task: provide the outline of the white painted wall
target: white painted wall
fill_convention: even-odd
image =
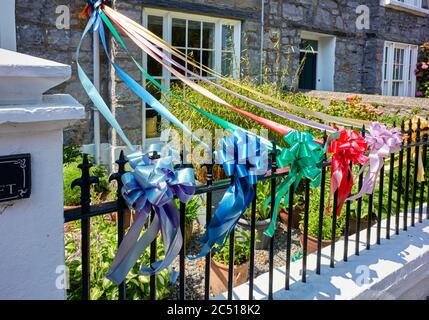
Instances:
[[[391,240],[383,239],[386,233],[387,220],[383,220],[381,226],[382,241],[380,246],[376,244],[376,227],[371,228],[371,249],[366,251],[366,230],[361,231],[359,246],[360,255],[356,257],[355,253],[356,236],[350,236],[348,244],[348,262],[343,262],[344,240],[337,241],[335,249],[335,268],[330,268],[330,246],[322,249],[321,270],[321,275],[316,275],[316,253],[308,254],[307,267],[307,283],[301,283],[302,259],[291,263],[290,290],[284,290],[285,276],[285,266],[274,269],[273,290],[273,299],[278,300],[352,300],[369,299],[373,300],[412,299],[425,300],[429,295],[429,219],[424,219],[422,223],[416,223],[415,227],[410,227],[411,221],[409,213],[408,226],[408,232],[403,232],[402,227],[403,216],[400,217],[400,234],[395,236],[395,216],[391,220]],[[268,272],[254,279],[254,300],[268,299]],[[234,288],[234,299],[248,299],[248,283]],[[219,301],[227,298],[227,292],[215,298]]]
[[[0,203],[0,299],[66,299],[65,288],[59,281],[62,274],[55,273],[58,266],[64,266],[63,203],[62,153],[63,137],[62,129],[75,120],[85,117],[84,108],[69,95],[50,95],[42,97],[41,101],[28,104],[20,104],[0,105],[0,156],[27,153],[31,154],[32,191],[29,199]],[[19,82],[18,70],[24,74],[33,74],[33,81],[44,81],[37,78],[34,67],[31,63],[32,57],[27,56],[26,65],[19,65],[13,54],[0,52],[0,82],[9,77],[13,78],[16,85],[31,86],[31,82],[24,76],[23,83]],[[53,69],[49,82],[53,86],[58,84],[70,76],[70,66],[52,63]],[[38,101],[42,92],[34,92],[33,101]],[[49,70],[49,61],[43,61]],[[48,75],[44,69],[44,80]],[[15,63],[15,68],[9,67]],[[19,96],[15,99],[20,100]]]

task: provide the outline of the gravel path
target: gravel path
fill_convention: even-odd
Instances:
[[[205,259],[192,260],[186,259],[185,262],[185,295],[187,300],[200,300],[204,299]],[[286,228],[280,221],[277,225],[277,229],[274,242],[274,267],[281,267],[285,265],[286,257],[286,239],[287,235]],[[254,272],[255,278],[263,273],[268,272],[269,266],[269,254],[268,250],[256,250],[255,257],[255,268]],[[189,245],[187,254],[194,255],[198,253],[198,245],[196,244],[196,240],[200,239],[203,234],[204,230],[197,222],[194,222],[194,232],[191,239],[191,244]],[[300,249],[299,241],[300,231],[293,229],[292,232],[292,246],[291,257],[297,255]],[[179,279],[174,287],[174,290],[171,299],[178,299],[179,285]],[[176,270],[179,270],[179,261],[177,258],[173,265]]]

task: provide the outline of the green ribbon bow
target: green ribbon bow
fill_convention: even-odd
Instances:
[[[304,177],[310,180],[310,187],[315,188],[321,184],[321,164],[324,158],[325,148],[320,144],[314,141],[314,136],[308,132],[293,131],[283,137],[290,147],[283,149],[277,157],[277,162],[280,168],[289,167],[289,172],[284,181],[280,184],[276,193],[276,197],[272,219],[268,228],[266,229],[265,234],[270,237],[274,236],[279,206],[283,198],[286,204],[289,200],[289,191],[292,185],[297,188],[302,178]],[[267,207],[271,200],[270,196],[263,205]]]

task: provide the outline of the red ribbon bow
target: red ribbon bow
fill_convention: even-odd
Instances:
[[[341,127],[334,127],[337,131],[336,136],[339,132],[339,138],[331,141],[327,151],[328,153],[332,154],[331,183],[330,187],[329,204],[333,194],[338,190],[338,202],[336,214],[340,217],[343,204],[349,196],[352,190],[354,182],[350,167],[350,162],[363,165],[370,159],[364,154],[368,147],[367,141],[356,131],[352,129],[348,130]],[[330,206],[328,205],[328,211]]]

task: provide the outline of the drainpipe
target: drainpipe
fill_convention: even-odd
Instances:
[[[265,21],[264,16],[264,1],[266,0],[261,0],[261,32],[260,36],[261,40],[260,53],[260,83],[262,83],[263,79],[263,63],[264,61],[263,52],[264,40],[263,42],[264,36],[264,25]]]
[[[99,45],[99,41],[98,37],[99,37],[98,31],[94,31],[93,34],[93,82],[96,90],[100,92],[100,66]],[[100,149],[100,116],[98,110],[94,109],[93,112],[94,141],[95,156],[95,160],[96,164],[100,164],[101,160]]]

